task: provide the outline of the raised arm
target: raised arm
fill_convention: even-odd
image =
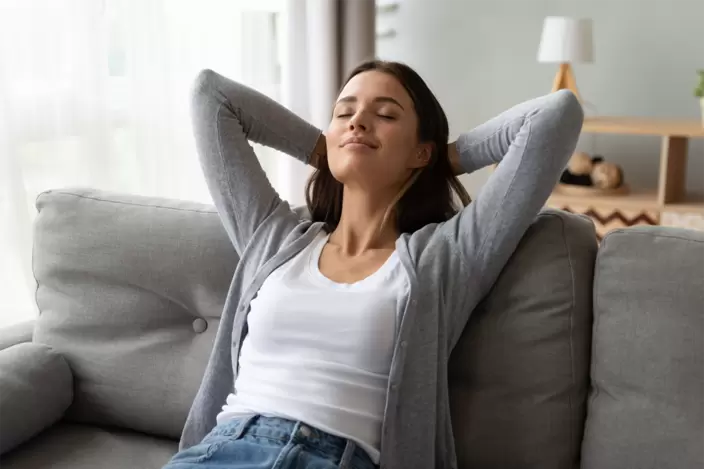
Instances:
[[[192,90],[191,113],[198,154],[209,189],[227,231],[238,253],[243,251],[262,222],[270,216],[293,216],[287,204],[283,203],[267,178],[248,140],[276,149],[292,156],[304,163],[308,163],[321,137],[321,131],[273,100],[251,88],[235,82],[210,70],[202,70],[197,77]]]
[[[469,173],[491,164],[499,164],[474,201],[439,229],[442,235],[457,247],[461,261],[457,270],[447,273],[477,286],[469,294],[484,296],[492,286],[528,228],[548,198],[576,145],[583,121],[583,110],[573,93],[563,90],[518,105],[480,126],[460,136],[456,144],[459,163],[464,171]],[[470,314],[467,307],[457,307],[458,312],[449,325],[453,337],[458,337]]]

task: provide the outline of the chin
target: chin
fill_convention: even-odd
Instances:
[[[345,185],[364,186],[374,185],[374,181],[378,180],[380,176],[386,172],[384,168],[379,168],[379,159],[374,157],[374,155],[367,151],[351,151],[346,148],[339,152],[329,156],[329,161],[330,171],[335,179]],[[375,151],[371,148],[371,152]]]
[[[363,182],[372,179],[370,175],[374,174],[373,169],[366,165],[352,164],[348,163],[334,166],[330,168],[334,178],[341,183],[347,185],[358,185]]]
[[[338,181],[343,184],[347,184],[354,183],[358,181],[363,180],[366,172],[362,171],[358,168],[351,168],[348,166],[341,167],[331,168],[331,172],[334,178]]]

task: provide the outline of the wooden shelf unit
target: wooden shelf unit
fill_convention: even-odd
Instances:
[[[603,133],[637,135],[665,136],[694,137],[704,137],[704,127],[700,121],[692,120],[675,120],[621,117],[586,117],[581,131],[591,133]]]
[[[657,200],[657,190],[644,190],[632,189],[629,194],[623,195],[583,197],[555,193],[550,197],[549,202],[566,205],[581,205],[588,204],[617,209],[621,208],[659,210],[659,206]]]
[[[689,138],[704,138],[704,127],[700,121],[692,120],[673,120],[623,117],[589,117],[585,119],[582,131],[589,133],[660,136],[662,140],[660,155],[658,188],[650,190],[635,189],[626,195],[582,197],[570,196],[554,193],[548,201],[548,206],[586,214],[594,219],[600,237],[613,228],[640,224],[660,224],[663,214],[670,214],[687,216],[689,220],[701,218],[701,226],[704,230],[704,197],[688,195],[686,188],[687,154]]]

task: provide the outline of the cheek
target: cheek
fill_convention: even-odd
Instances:
[[[386,160],[394,167],[404,167],[413,150],[416,146],[416,138],[414,134],[402,128],[394,127],[390,127],[379,132],[380,139],[383,143],[383,152]]]
[[[328,150],[332,147],[338,147],[341,142],[342,137],[346,129],[345,126],[340,124],[340,121],[333,119],[330,123],[325,133]]]
[[[387,141],[390,146],[394,146],[395,148],[404,147],[409,147],[413,142],[410,134],[404,129],[400,127],[394,126],[389,126],[389,127],[382,129],[380,133],[383,140]]]

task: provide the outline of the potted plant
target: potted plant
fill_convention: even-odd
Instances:
[[[694,91],[694,95],[699,98],[701,107],[702,119],[702,124],[704,127],[704,69],[702,70],[698,70],[699,80],[698,84]]]

